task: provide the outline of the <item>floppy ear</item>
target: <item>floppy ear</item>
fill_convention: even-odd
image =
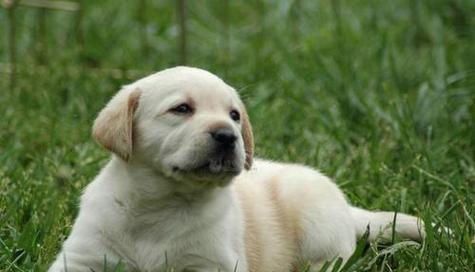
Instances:
[[[249,170],[251,167],[253,162],[254,142],[252,128],[248,115],[244,106],[243,104],[241,107],[242,108],[242,112],[241,116],[242,124],[241,132],[243,139],[246,156],[245,165],[245,169]]]
[[[92,133],[97,142],[107,149],[113,152],[127,162],[131,155],[133,146],[133,119],[136,108],[137,109],[141,91],[138,89],[123,89],[116,94],[99,114],[94,123]]]

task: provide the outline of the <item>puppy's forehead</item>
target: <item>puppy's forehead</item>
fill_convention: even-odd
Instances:
[[[230,104],[231,105],[240,100],[235,90],[218,77],[210,72],[201,69],[188,67],[176,67],[165,70],[149,76],[133,83],[131,87],[135,87],[143,90],[146,97],[157,102],[167,97],[172,96],[180,97],[191,99],[196,103]]]

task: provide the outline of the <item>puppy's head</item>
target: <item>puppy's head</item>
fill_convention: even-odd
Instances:
[[[93,135],[100,144],[114,153],[125,161],[131,160],[142,163],[177,181],[189,183],[224,186],[244,168],[248,169],[252,166],[253,146],[252,129],[244,107],[236,91],[216,76],[201,69],[186,67],[176,67],[151,75],[123,88],[107,105],[99,114],[93,125]]]

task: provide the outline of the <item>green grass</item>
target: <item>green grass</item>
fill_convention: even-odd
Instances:
[[[370,209],[396,210],[421,216],[424,220],[452,228],[453,236],[438,232],[429,226],[427,239],[422,247],[396,239],[393,245],[362,244],[345,271],[475,271],[475,21],[475,2],[470,0],[394,1],[361,0],[357,1],[229,1],[210,0],[206,1],[188,1],[188,64],[211,70],[241,91],[253,122],[258,156],[277,160],[304,163],[318,168],[336,180],[353,204]],[[0,271],[43,271],[54,258],[73,223],[81,190],[92,180],[110,156],[90,138],[90,128],[95,115],[121,86],[153,71],[176,65],[179,59],[177,45],[177,28],[174,21],[175,5],[172,1],[147,1],[147,11],[140,11],[138,1],[84,1],[82,32],[75,31],[75,17],[72,13],[48,11],[45,22],[46,32],[39,31],[37,10],[21,7],[17,9],[17,44],[18,74],[15,88],[10,88],[6,68],[0,71]],[[6,9],[0,9],[0,61],[8,62]],[[106,69],[120,69],[118,74]]]

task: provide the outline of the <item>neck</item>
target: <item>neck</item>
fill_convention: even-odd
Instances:
[[[194,185],[192,183],[175,180],[168,177],[147,165],[133,160],[126,162],[114,156],[110,163],[114,170],[122,175],[126,184],[122,184],[128,189],[124,192],[134,195],[130,198],[142,203],[154,204],[153,206],[159,206],[164,203],[169,206],[171,203],[187,205],[199,204],[203,204],[207,202],[212,202],[217,198],[229,193],[229,186],[225,187],[214,187]],[[199,184],[204,184],[200,180]]]

